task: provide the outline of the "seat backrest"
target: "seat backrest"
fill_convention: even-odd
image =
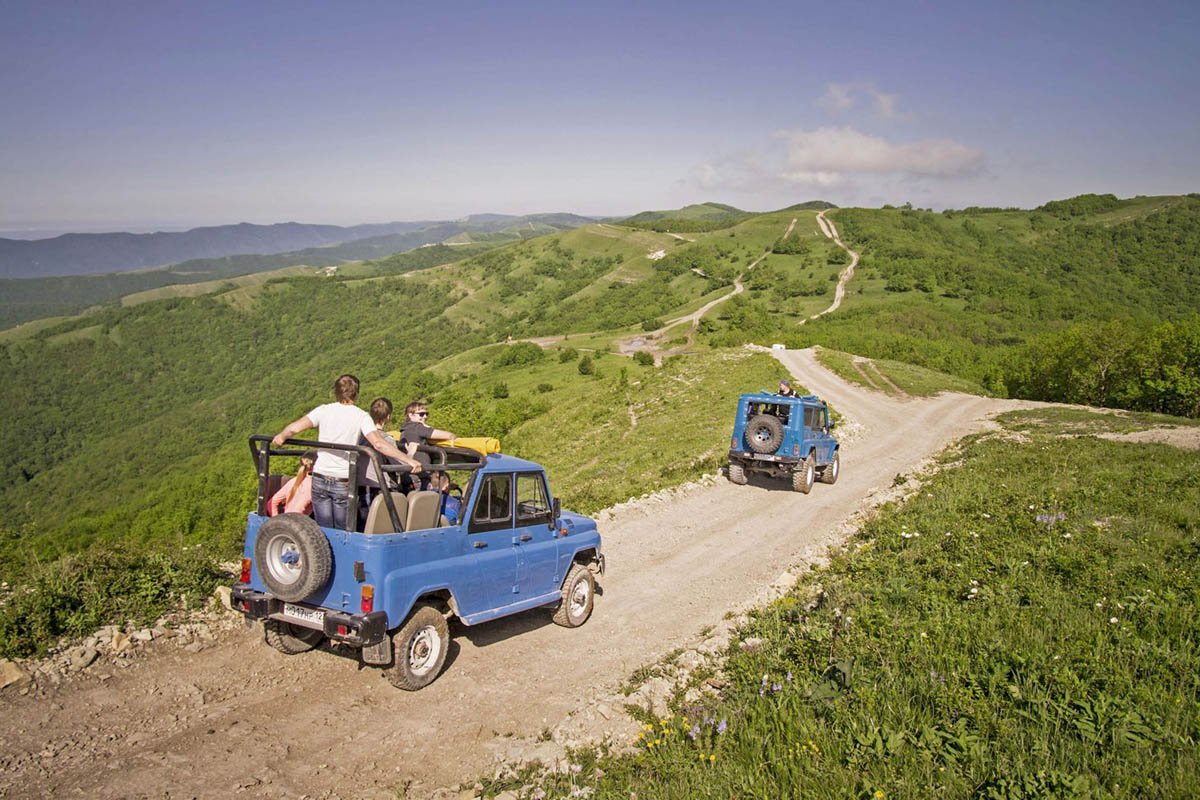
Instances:
[[[412,492],[408,496],[408,515],[405,529],[411,531],[438,527],[440,513],[441,497],[440,492],[429,490]]]
[[[368,534],[389,533],[396,533],[386,506],[382,491],[372,502],[369,508],[363,532]],[[399,520],[405,526],[409,511],[408,498],[402,493],[393,491],[391,495]]]

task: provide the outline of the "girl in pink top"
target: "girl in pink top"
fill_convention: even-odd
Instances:
[[[268,506],[268,516],[275,516],[281,513],[296,513],[308,515],[312,513],[312,482],[311,478],[316,456],[315,451],[310,451],[301,456],[300,468],[296,476],[290,479],[271,499]]]

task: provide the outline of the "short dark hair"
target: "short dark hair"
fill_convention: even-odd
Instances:
[[[352,402],[356,401],[360,387],[360,382],[358,378],[351,374],[343,374],[337,378],[333,387],[335,396],[338,402],[342,402],[347,401]]]
[[[372,401],[370,408],[370,414],[374,422],[378,424],[384,423],[391,415],[393,411],[393,405],[389,399],[383,397],[379,397]]]
[[[412,401],[405,408],[405,416],[409,415],[422,408],[427,408],[427,403],[419,401]]]

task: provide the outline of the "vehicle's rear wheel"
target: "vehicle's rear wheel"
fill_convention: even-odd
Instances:
[[[324,637],[321,631],[297,626],[278,620],[269,619],[264,621],[265,640],[273,648],[287,655],[294,655],[306,652],[313,649],[320,644]]]
[[[570,628],[579,627],[586,622],[593,610],[595,590],[595,577],[587,566],[576,563],[570,569],[563,584],[561,603],[554,613],[553,620],[556,624]]]
[[[447,656],[449,643],[449,628],[445,616],[432,606],[420,606],[393,636],[393,665],[385,670],[385,674],[390,683],[399,688],[410,691],[416,691],[426,686],[436,678],[444,665]]]
[[[749,420],[744,435],[748,447],[754,452],[762,454],[774,453],[782,443],[784,438],[784,427],[781,419],[770,414],[757,414]]]
[[[824,467],[820,474],[820,481],[826,484],[835,484],[840,473],[840,460],[839,451],[835,450],[832,458],[829,464]]]
[[[745,485],[747,482],[747,477],[744,469],[742,465],[734,463],[730,463],[728,467],[728,479],[733,483],[739,485]]]
[[[322,589],[330,579],[332,571],[332,550],[324,533],[314,520],[302,514],[286,513],[267,520],[259,529],[254,546],[254,558],[258,573],[266,587],[276,597],[285,601],[300,601]]]
[[[810,492],[815,482],[815,467],[811,454],[804,461],[797,465],[792,474],[792,486],[794,490],[806,494]]]

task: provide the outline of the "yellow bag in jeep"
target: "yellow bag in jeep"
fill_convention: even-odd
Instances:
[[[485,456],[491,453],[500,453],[500,443],[498,439],[493,437],[459,437],[453,440],[432,442],[433,444],[441,446],[458,447],[474,450]]]

